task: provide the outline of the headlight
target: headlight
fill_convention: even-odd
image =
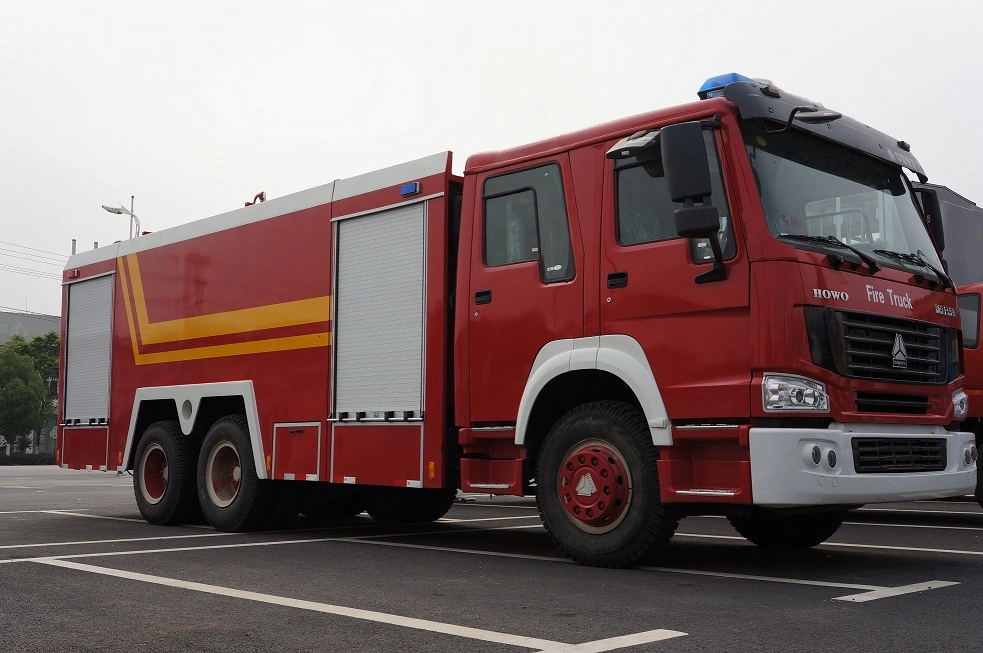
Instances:
[[[965,419],[968,416],[969,402],[968,396],[961,388],[952,394],[952,399],[954,410],[954,419],[959,420]]]
[[[829,401],[824,384],[802,377],[791,375],[765,374],[762,385],[763,401],[763,409],[768,412],[787,411],[801,411],[820,412],[824,413],[829,411]]]

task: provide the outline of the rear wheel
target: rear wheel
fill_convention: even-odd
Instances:
[[[195,444],[192,438],[183,434],[175,421],[160,421],[149,426],[144,432],[136,451],[136,463],[134,473],[134,491],[137,504],[142,516],[151,524],[165,525],[182,523],[193,519],[198,510],[198,500],[195,488]]]
[[[739,534],[751,542],[763,548],[775,550],[800,550],[810,548],[824,542],[837,531],[846,515],[846,511],[839,511],[782,515],[763,509],[757,509],[747,516],[733,516],[728,519]]]
[[[254,530],[270,525],[277,495],[271,481],[258,479],[246,419],[239,415],[222,417],[212,425],[204,439],[198,461],[197,488],[202,510],[208,522],[218,530],[237,532]]]
[[[671,540],[679,518],[660,501],[657,455],[644,417],[638,408],[620,402],[602,401],[583,405],[572,410],[559,420],[550,431],[539,455],[537,469],[537,501],[542,519],[553,541],[568,557],[583,565],[619,568],[633,565],[647,552],[659,550]]]
[[[385,488],[373,488],[366,491],[364,499],[366,512],[376,521],[382,523],[421,523],[435,521],[445,515],[450,508],[456,496],[456,490],[440,489]]]

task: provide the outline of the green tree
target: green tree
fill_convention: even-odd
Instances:
[[[44,425],[56,416],[55,403],[57,396],[57,387],[59,352],[59,337],[54,331],[27,341],[19,334],[11,337],[0,350],[0,432],[9,442],[18,444],[21,450],[25,449],[24,437],[33,430],[41,437]]]

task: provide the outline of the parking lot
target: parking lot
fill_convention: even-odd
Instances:
[[[335,523],[299,519],[290,531],[227,535],[203,526],[159,527],[143,522],[133,501],[131,476],[48,468],[0,467],[0,589],[4,651],[99,651],[117,647],[142,651],[610,651],[812,651],[822,649],[881,651],[979,651],[978,625],[983,581],[983,512],[974,501],[938,501],[870,506],[851,512],[841,530],[826,544],[796,554],[775,554],[746,543],[722,517],[686,518],[662,557],[633,570],[591,569],[571,564],[551,546],[533,501],[475,496],[456,503],[444,520],[423,526],[378,526],[365,515]]]

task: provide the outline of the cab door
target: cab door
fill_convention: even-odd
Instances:
[[[695,278],[712,267],[713,259],[709,239],[686,239],[676,236],[674,211],[684,205],[671,202],[661,159],[606,161],[601,235],[600,296],[601,334],[625,334],[634,338],[645,352],[671,418],[731,418],[749,413],[750,352],[749,313],[749,265],[732,212],[734,203],[727,197],[727,168],[718,153],[718,137],[714,131],[703,131],[710,166],[712,194],[710,199],[722,218],[718,237],[725,257],[726,279],[699,283]]]
[[[569,162],[564,156],[478,177],[477,196],[470,264],[469,357],[470,416],[472,424],[514,424],[525,384],[539,350],[550,341],[583,336],[583,282],[577,271],[582,267],[582,249],[570,188]]]

